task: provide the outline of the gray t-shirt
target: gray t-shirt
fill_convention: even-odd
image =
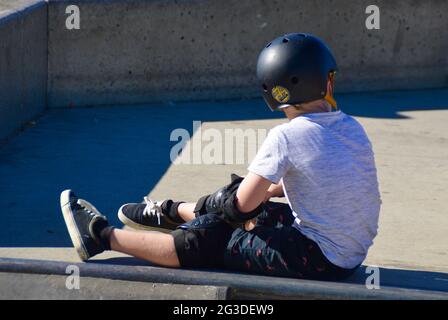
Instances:
[[[307,114],[295,118],[287,123],[279,125],[271,129],[248,170],[275,183],[283,181],[285,195],[296,219],[293,225],[306,236],[317,243],[329,261],[338,266],[345,268],[353,268],[364,260],[377,232],[379,214],[381,203],[374,157],[371,144],[363,128],[355,119],[341,111]]]

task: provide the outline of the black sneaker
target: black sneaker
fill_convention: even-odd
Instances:
[[[73,191],[69,190],[66,190],[61,193],[60,202],[62,212],[70,236],[74,246],[80,258],[84,261],[104,251],[104,248],[100,241],[93,231],[93,225],[100,220],[107,221],[106,217],[101,214],[93,205],[86,201],[77,197]]]
[[[174,222],[166,215],[162,213],[161,204],[162,206],[163,201],[154,201],[146,197],[145,197],[143,203],[135,203],[123,204],[118,211],[118,217],[122,223],[134,229],[150,231],[158,231],[166,233],[169,233],[177,227],[181,223]]]

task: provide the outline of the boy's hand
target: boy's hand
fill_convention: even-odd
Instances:
[[[257,218],[255,218],[250,220],[249,220],[245,222],[244,227],[245,231],[251,231],[255,227],[257,220]]]

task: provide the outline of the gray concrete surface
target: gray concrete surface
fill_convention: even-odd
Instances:
[[[224,162],[216,165],[171,165],[169,152],[176,142],[170,140],[170,133],[177,128],[185,128],[193,135],[192,120],[203,120],[202,129],[258,128],[267,129],[283,121],[278,113],[270,113],[261,99],[241,101],[181,103],[172,105],[158,105],[50,110],[35,124],[0,149],[0,206],[5,209],[1,214],[0,253],[1,257],[47,259],[61,261],[78,261],[73,249],[65,249],[71,244],[59,209],[58,197],[61,190],[70,187],[97,206],[114,224],[118,224],[116,211],[122,203],[138,201],[147,193],[157,199],[170,197],[192,202],[202,195],[213,191],[228,181],[230,172],[244,174],[249,158],[242,166]],[[384,92],[338,95],[339,104],[344,111],[355,116],[365,127],[372,141],[377,161],[383,204],[378,235],[365,263],[382,267],[389,282],[396,286],[430,286],[442,288],[448,283],[447,231],[446,188],[448,181],[448,135],[446,128],[448,109],[445,99],[446,90]],[[142,264],[125,256],[108,253],[97,257],[97,261],[120,264]]]
[[[81,277],[79,281],[79,288],[67,289],[67,276],[46,274],[34,274],[10,273],[0,272],[0,288],[8,288],[8,290],[0,290],[0,300],[86,300],[166,300],[187,300],[191,299],[196,300],[210,300],[225,299],[226,295],[225,288],[219,287],[170,284],[129,281],[106,279],[87,277]]]
[[[368,31],[365,26],[365,9],[372,1],[330,0],[286,1],[242,0],[147,1],[49,0],[49,107],[56,107],[105,104],[123,104],[178,100],[191,100],[259,96],[258,87],[255,83],[255,66],[258,53],[269,41],[281,34],[299,31],[313,33],[323,38],[333,48],[340,67],[336,89],[343,91],[440,87],[447,85],[448,21],[444,14],[448,9],[448,2],[439,0],[423,1],[376,1],[381,13],[381,29]],[[81,16],[81,30],[67,30],[65,26],[66,14],[65,9],[70,3],[79,5]]]
[[[26,125],[45,109],[46,105],[47,85],[47,9],[45,1],[19,1],[1,0],[0,5],[0,140],[7,138],[16,130]]]
[[[79,256],[72,247],[0,247],[0,257],[7,257],[19,259],[42,259],[50,261],[62,261],[75,263],[80,262]],[[122,261],[127,264],[136,265],[150,265],[147,262],[133,258],[125,254],[109,251],[111,252],[105,252],[92,258],[91,261]]]

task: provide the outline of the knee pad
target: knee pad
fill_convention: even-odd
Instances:
[[[213,214],[221,216],[223,220],[233,224],[240,224],[255,217],[261,212],[263,211],[263,203],[258,207],[252,211],[247,213],[243,213],[238,210],[236,204],[236,194],[239,186],[243,179],[243,178],[232,173],[231,179],[231,183],[221,188],[212,194],[201,197],[198,201],[194,210],[197,217],[206,214]]]
[[[178,226],[172,234],[174,238],[176,249],[180,263],[182,267],[222,267],[224,259],[224,252],[234,230],[231,225],[225,222],[220,216],[213,214],[205,214],[193,220]]]

